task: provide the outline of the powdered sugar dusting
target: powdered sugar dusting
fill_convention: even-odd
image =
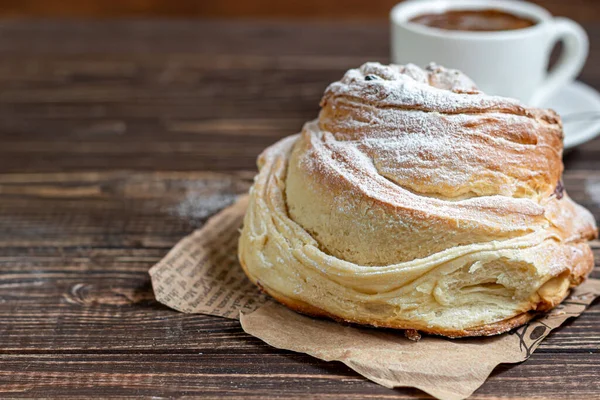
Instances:
[[[206,196],[202,196],[192,192],[189,192],[183,200],[176,206],[172,210],[173,213],[181,218],[192,220],[204,219],[222,209],[232,204],[236,196],[232,194],[217,194]]]
[[[237,196],[232,190],[231,183],[226,180],[212,180],[208,181],[192,181],[184,182],[185,193],[180,201],[175,205],[169,208],[168,212],[171,214],[187,221],[194,225],[201,225],[205,219],[222,209],[232,204],[235,200]]]
[[[446,69],[432,64],[426,71],[412,64],[405,66],[393,65],[385,66],[378,63],[366,63],[359,69],[352,69],[347,72],[341,81],[332,84],[327,88],[323,101],[323,105],[332,96],[343,96],[360,99],[368,103],[376,103],[382,106],[395,106],[412,107],[445,113],[458,113],[473,109],[492,110],[510,110],[514,113],[526,114],[525,108],[516,100],[485,95],[477,90],[472,81],[459,71]]]

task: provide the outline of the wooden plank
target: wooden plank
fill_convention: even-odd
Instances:
[[[0,22],[0,141],[0,172],[35,171],[39,172],[124,169],[147,170],[201,170],[224,171],[254,169],[256,157],[264,147],[285,136],[298,132],[305,122],[317,116],[320,97],[329,83],[340,78],[345,70],[369,60],[388,61],[389,31],[383,24],[352,24],[340,26],[315,22],[308,30],[301,24],[200,23],[188,21],[176,22],[139,22],[69,23],[42,22],[34,24]],[[567,156],[567,167],[573,169],[600,169],[600,141],[595,141]],[[600,63],[600,43],[592,40],[592,55],[582,78],[600,88],[600,73],[592,66]],[[600,28],[589,24],[590,34],[600,38]],[[209,39],[217,30],[219,41]]]
[[[50,17],[118,17],[163,16],[178,17],[207,16],[214,17],[293,18],[366,19],[387,19],[389,11],[399,0],[372,0],[368,2],[357,0],[330,0],[326,2],[315,0],[293,1],[255,0],[251,2],[235,0],[179,0],[175,2],[166,0],[15,0],[5,0],[0,5],[0,16],[25,17],[37,16]],[[556,14],[584,20],[599,20],[600,16],[594,0],[580,0],[570,1],[568,5],[562,0],[532,0]]]
[[[124,169],[147,170],[201,170],[224,171],[254,169],[256,157],[264,147],[285,136],[298,132],[304,123],[316,117],[320,98],[329,83],[340,78],[345,70],[369,60],[388,61],[389,32],[386,25],[351,25],[312,24],[307,30],[304,24],[199,23],[195,22],[135,22],[45,23],[27,24],[4,22],[0,24],[0,128],[0,172],[35,171],[39,172]],[[574,169],[600,169],[600,141],[595,141],[567,157],[567,167]],[[600,41],[592,41],[592,55],[583,76],[585,81],[600,87],[600,74],[593,66],[600,62]],[[594,25],[589,25],[590,34],[600,37],[600,30]],[[218,41],[210,39],[215,31],[221,32]]]
[[[312,396],[335,398],[431,398],[416,390],[402,389],[390,390],[366,381],[339,363],[326,363],[307,356],[274,350],[258,342],[254,346],[264,349],[264,354],[231,355],[200,352],[177,354],[121,354],[117,356],[109,354],[0,355],[0,384],[8,395],[47,396],[49,392],[59,396],[84,397],[97,396],[99,392],[107,396],[155,396],[159,394],[168,397],[201,395],[210,396],[229,396],[257,398],[305,398]],[[504,366],[495,371],[491,380],[474,394],[473,399],[492,399],[499,398],[526,399],[528,393],[540,395],[549,399],[564,399],[566,394],[575,399],[594,398],[597,392],[593,384],[585,385],[585,381],[594,382],[600,377],[598,368],[594,368],[597,354],[572,355],[536,354],[528,361],[517,366]]]
[[[188,172],[112,172],[75,173],[42,173],[0,174],[0,248],[57,247],[74,247],[78,246],[134,248],[145,247],[168,248],[184,235],[202,224],[207,217],[233,201],[235,195],[247,191],[255,172],[251,171],[232,173]],[[572,198],[590,210],[596,217],[600,216],[600,171],[567,170],[564,174],[565,187]]]
[[[5,354],[27,352],[100,351],[105,350],[129,352],[183,351],[192,348],[225,348],[237,353],[247,348],[247,343],[240,340],[239,323],[214,317],[176,313],[159,304],[154,300],[147,270],[163,256],[169,249],[122,249],[48,248],[16,249],[5,251],[0,259],[0,319],[3,323],[0,347]],[[539,351],[587,352],[600,349],[600,336],[596,332],[600,322],[600,307],[594,305],[581,317],[545,341]],[[596,267],[592,275],[600,279],[600,267]],[[600,259],[600,247],[595,252]]]

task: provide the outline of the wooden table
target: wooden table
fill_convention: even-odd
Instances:
[[[180,314],[155,302],[146,271],[178,241],[250,185],[256,156],[265,146],[300,129],[303,122],[315,117],[323,89],[347,70],[369,60],[388,61],[388,29],[386,24],[203,22],[196,21],[0,22],[0,397],[71,396],[193,396],[198,395],[252,397],[410,398],[427,396],[414,389],[388,390],[364,379],[341,364],[318,361],[306,355],[277,350],[244,333],[237,322],[214,317]],[[597,303],[586,313],[549,336],[530,360],[520,365],[499,367],[474,398],[596,398],[600,397],[600,307]],[[600,139],[579,147],[566,157],[565,182],[571,196],[600,218]],[[600,26],[589,25],[593,51],[581,79],[600,89]],[[596,257],[600,261],[600,245],[594,242]]]

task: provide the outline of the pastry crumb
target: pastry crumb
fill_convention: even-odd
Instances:
[[[412,341],[419,341],[421,338],[421,334],[416,330],[412,329],[408,329],[404,331],[406,338]]]

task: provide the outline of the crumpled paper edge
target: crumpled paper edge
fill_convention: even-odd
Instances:
[[[278,304],[265,305],[251,314],[242,313],[240,320],[244,331],[262,340],[273,347],[307,354],[325,361],[339,361],[368,379],[388,388],[405,387],[415,387],[437,398],[447,400],[460,400],[469,397],[483,384],[498,365],[522,362],[530,356],[550,332],[563,324],[567,319],[579,316],[600,294],[600,280],[589,279],[573,290],[570,296],[560,305],[552,311],[511,332],[496,336],[458,339],[449,339],[425,335],[420,342],[410,342],[398,332],[343,325],[332,321],[316,319],[300,315]],[[339,336],[352,336],[359,347],[363,346],[363,337],[375,343],[385,337],[389,342],[389,349],[376,349],[389,352],[378,357],[358,351],[333,345],[323,350],[333,338],[327,336],[332,331]],[[406,370],[404,366],[393,363],[386,367],[383,375],[381,366],[399,351],[403,353],[397,360],[414,355],[427,357],[427,372]],[[451,366],[440,362],[435,367],[436,357],[451,357],[464,372],[456,371],[454,375],[447,375]],[[308,335],[302,330],[311,325],[320,327],[320,333]],[[466,352],[475,356],[473,362],[477,362],[477,368],[470,368]],[[422,373],[421,382],[415,382],[415,376]],[[450,377],[452,381],[440,381],[444,376]],[[408,351],[401,350],[405,346],[410,346]],[[452,389],[444,385],[451,382]],[[429,351],[426,346],[436,347]],[[373,364],[377,364],[379,368],[373,368]],[[449,353],[442,355],[443,350]]]

